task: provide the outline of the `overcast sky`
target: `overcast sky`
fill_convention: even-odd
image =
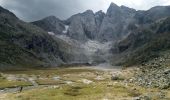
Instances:
[[[99,10],[103,10],[105,13],[111,2],[113,2],[120,6],[120,5],[124,5],[138,10],[146,10],[154,6],[163,5],[170,5],[170,0],[0,0],[0,5],[5,8],[11,11],[16,14],[19,18],[25,21],[32,21],[40,19],[51,15],[55,15],[57,17],[61,19],[65,19],[69,17],[74,14],[78,13],[83,12],[88,9],[90,9],[94,11],[95,12]]]

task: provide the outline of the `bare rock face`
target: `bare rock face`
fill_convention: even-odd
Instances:
[[[105,13],[101,10],[95,13],[96,24],[98,29],[99,30],[103,20],[105,16]]]
[[[68,36],[72,37],[74,39],[83,41],[87,41],[88,39],[93,40],[97,40],[101,42],[114,41],[118,40],[124,36],[125,35],[129,33],[128,30],[129,32],[128,28],[129,24],[131,24],[135,23],[135,21],[133,17],[135,16],[136,11],[133,9],[123,6],[120,7],[115,4],[112,3],[109,8],[106,14],[104,12],[100,11],[99,11],[94,14],[91,10],[87,10],[86,12],[75,15],[68,19],[67,22],[68,23],[70,27],[69,28]]]
[[[133,22],[133,16],[134,16],[136,11],[133,9],[127,8],[129,7],[122,6],[120,7],[113,3],[112,3],[107,11],[106,15],[103,20],[102,23],[101,27],[100,28],[98,40],[103,41],[111,41],[120,39],[122,37],[128,33],[127,28],[129,24]]]
[[[74,39],[82,41],[87,41],[89,39],[94,39],[96,31],[97,25],[96,27],[95,16],[93,12],[94,11],[88,10],[86,12],[75,15],[68,19],[67,22],[68,22],[70,27],[69,26],[68,35],[69,36]]]

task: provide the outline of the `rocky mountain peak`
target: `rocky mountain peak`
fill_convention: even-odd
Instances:
[[[106,14],[101,10],[97,12],[96,11],[95,15],[102,15],[102,16]]]
[[[116,7],[120,7],[118,5],[112,2],[109,7],[109,8],[114,7],[112,8]]]
[[[62,32],[65,28],[65,26],[63,22],[64,21],[62,21],[54,16],[51,16],[47,17],[41,20],[34,22],[32,23],[40,27],[46,31],[48,32],[52,32],[56,34],[62,34]]]
[[[92,10],[87,10],[82,14],[94,14]]]
[[[105,16],[105,13],[101,10],[95,13],[96,24],[99,28]]]
[[[119,7],[121,8],[121,9],[128,12],[135,12],[136,10],[132,8],[127,7],[123,5]]]
[[[113,3],[111,3],[108,9],[106,14],[109,16],[113,16],[121,12],[121,8],[117,5]]]
[[[57,21],[55,20],[60,21],[60,19],[59,19],[54,16],[49,16],[45,18],[42,20],[51,21]]]

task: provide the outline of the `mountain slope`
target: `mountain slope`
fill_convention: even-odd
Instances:
[[[23,66],[27,67],[46,66],[56,66],[62,64],[69,61],[73,55],[75,56],[77,55],[73,52],[68,52],[69,49],[70,51],[73,47],[75,51],[76,50],[77,49],[62,40],[56,37],[55,38],[51,35],[39,28],[34,25],[27,23],[24,22],[20,20],[12,13],[5,9],[4,10],[1,6],[0,11],[0,47],[1,45],[0,54],[0,59],[1,68],[5,70],[4,66],[18,66],[16,67]],[[77,56],[80,56],[79,53]]]
[[[62,21],[54,16],[50,16],[48,17],[47,17],[41,20],[33,22],[33,24],[38,26],[48,32],[52,32],[56,34],[62,34],[62,32],[65,28],[65,26],[63,22],[64,21]]]
[[[165,19],[158,22],[156,22],[148,27],[149,28],[145,28],[139,31],[139,30],[135,33],[130,34],[129,36],[118,44],[119,52],[122,53],[128,52],[128,56],[127,54],[126,57],[124,64],[128,66],[136,64],[141,64],[146,62],[154,58],[159,57],[159,53],[163,51],[169,50],[170,48],[170,39],[169,41],[170,35],[170,19],[169,17]]]

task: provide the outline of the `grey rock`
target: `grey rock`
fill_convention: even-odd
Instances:
[[[86,12],[82,13],[80,13],[71,17],[67,20],[67,24],[68,22],[70,27],[68,31],[68,36],[69,36],[74,39],[81,41],[87,41],[89,39],[94,39],[95,37],[96,30],[97,26],[96,28],[95,16],[93,12],[94,11],[88,10]]]
[[[121,6],[123,7],[120,7],[115,4],[111,3],[111,4],[107,11],[106,15],[103,20],[102,24],[100,28],[99,35],[99,40],[104,41],[116,41],[127,35],[129,33],[127,29],[129,24],[130,23],[134,23],[134,18],[133,18],[135,14],[135,10],[131,9],[127,7]]]

